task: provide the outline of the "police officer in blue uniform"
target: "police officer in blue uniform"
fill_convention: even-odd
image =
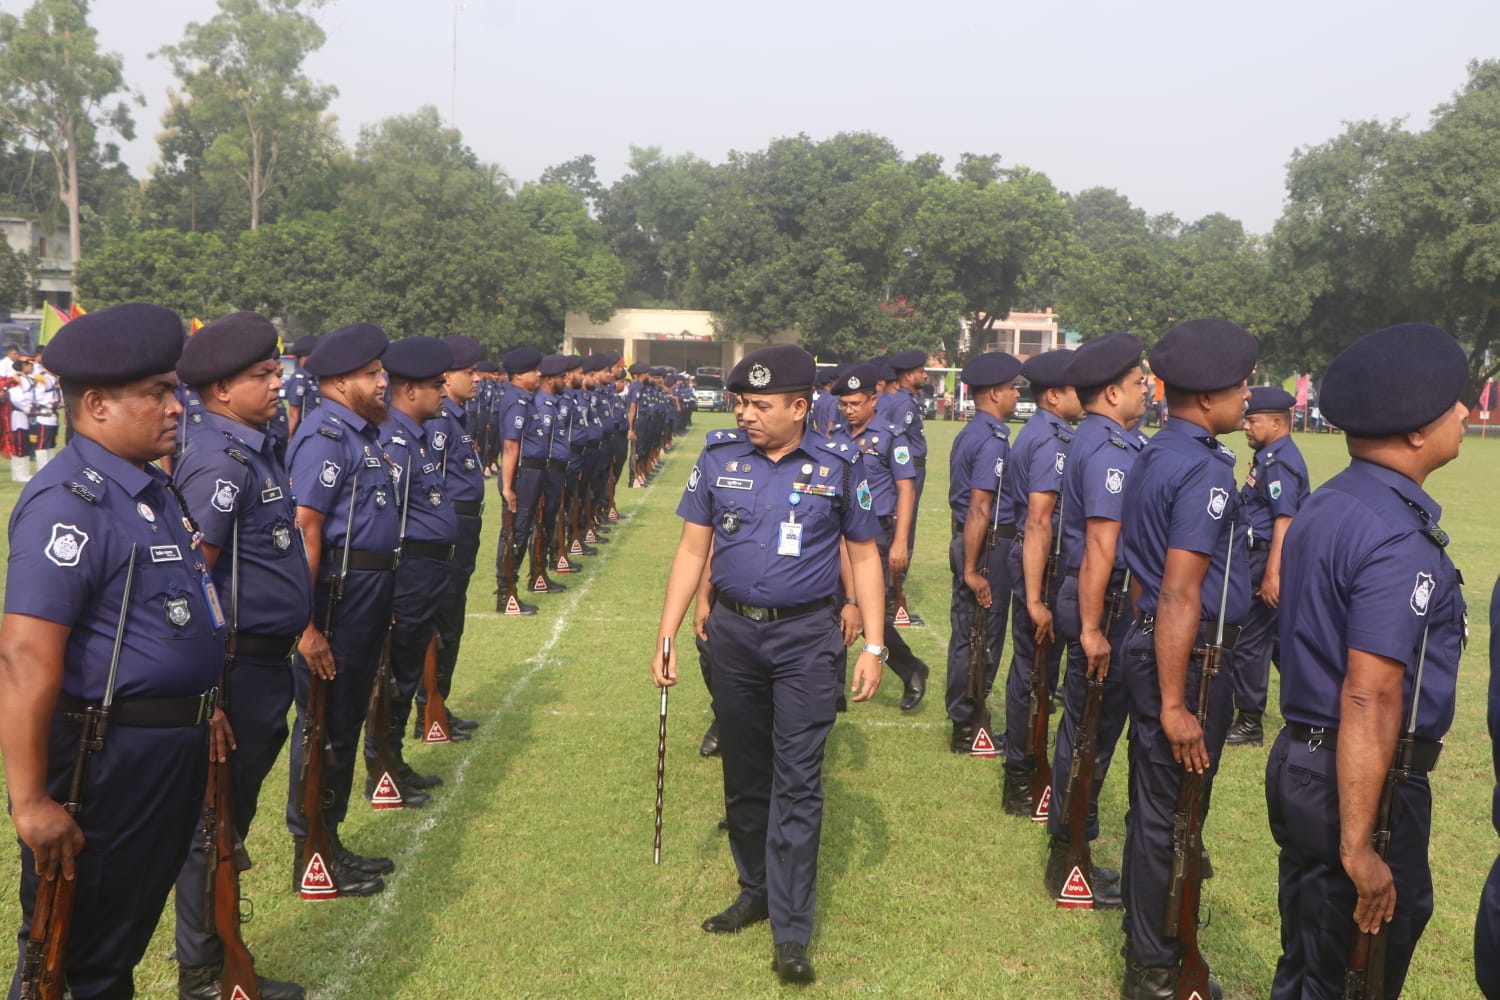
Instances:
[[[497,611],[510,616],[533,616],[538,608],[519,600],[517,583],[521,565],[528,550],[546,475],[549,447],[546,435],[532,426],[536,408],[534,398],[541,381],[540,367],[543,357],[539,350],[522,346],[507,353],[501,360],[509,377],[499,407],[499,434],[502,438],[498,486],[502,496],[502,515],[511,517],[513,553],[509,576],[505,572],[504,545],[496,545]],[[545,567],[534,562],[529,580],[545,579]]]
[[[805,949],[811,939],[823,797],[821,769],[825,741],[836,716],[837,666],[845,647],[834,595],[839,586],[841,541],[846,542],[853,595],[858,602],[866,643],[855,667],[852,700],[868,701],[879,687],[884,649],[880,558],[874,541],[879,530],[860,452],[851,445],[805,431],[815,367],[810,355],[792,344],[752,351],[735,367],[726,383],[738,395],[737,429],[711,432],[687,482],[678,513],[686,522],[669,578],[651,671],[658,687],[677,682],[677,651],[664,661],[661,641],[675,636],[696,592],[712,548],[711,581],[718,596],[705,628],[714,652],[713,700],[721,728],[726,815],[742,892],[732,905],[702,924],[709,933],[733,932],[770,917],[775,946],[773,968],[784,982],[810,982],[815,976]]]
[[[1119,658],[1129,705],[1130,808],[1127,813],[1122,890],[1125,902],[1126,966],[1122,998],[1172,997],[1182,960],[1180,944],[1163,933],[1173,848],[1173,817],[1183,776],[1189,770],[1205,776],[1204,817],[1230,714],[1230,688],[1221,681],[1211,685],[1206,732],[1195,717],[1203,671],[1195,651],[1215,640],[1222,602],[1230,629],[1245,622],[1250,590],[1242,534],[1233,530],[1239,515],[1233,456],[1215,437],[1241,427],[1248,380],[1259,352],[1254,336],[1228,321],[1201,318],[1181,324],[1166,332],[1150,352],[1151,369],[1164,383],[1170,418],[1141,452],[1132,468],[1121,514],[1120,537],[1133,586],[1139,584],[1138,617],[1126,633]]]
[[[304,366],[308,356],[319,341],[316,336],[309,335],[301,338],[293,344],[288,353],[294,360],[294,370],[283,382],[283,392],[286,403],[289,435],[294,436],[303,419],[317,408],[321,399],[318,388],[317,378],[309,373]]]
[[[1487,1000],[1500,1000],[1500,856],[1497,857],[1484,887],[1476,920],[1474,951],[1477,982]],[[1487,722],[1492,744],[1492,764],[1497,783],[1493,801],[1491,823],[1496,832],[1500,834],[1500,578],[1497,578],[1490,604],[1490,676],[1488,690]]]
[[[929,380],[925,367],[928,360],[926,352],[919,349],[908,349],[896,352],[887,359],[890,369],[889,391],[882,397],[882,416],[905,429],[909,440],[913,463],[916,470],[915,489],[918,512],[925,487],[928,452],[923,416],[924,390]],[[911,613],[909,605],[897,609],[897,623],[904,625],[919,626],[923,624],[922,616]],[[915,522],[908,540],[908,549],[914,552]]]
[[[1449,334],[1431,325],[1409,323],[1367,334],[1331,363],[1319,397],[1323,414],[1345,433],[1351,464],[1312,493],[1286,532],[1280,615],[1282,728],[1265,771],[1270,828],[1279,848],[1279,900],[1282,949],[1270,995],[1274,998],[1342,995],[1345,969],[1356,933],[1386,929],[1383,996],[1399,996],[1415,948],[1433,909],[1433,890],[1428,855],[1432,797],[1428,778],[1455,712],[1457,673],[1467,630],[1461,575],[1447,553],[1440,506],[1422,486],[1429,474],[1458,457],[1468,412],[1459,399],[1468,379],[1467,354]],[[1414,736],[1407,775],[1395,784],[1387,854],[1383,861],[1373,846],[1382,791],[1402,734]]]
[[[812,431],[829,437],[835,427],[843,424],[839,409],[839,398],[833,394],[831,390],[834,383],[847,372],[839,366],[824,366],[818,368],[816,377],[819,390],[815,395],[810,417]],[[872,385],[871,392],[876,391],[876,387]]]
[[[1049,895],[1058,899],[1070,874],[1066,867],[1069,842],[1067,783],[1079,739],[1090,678],[1104,683],[1094,742],[1094,759],[1085,834],[1091,842],[1099,836],[1098,799],[1128,712],[1120,655],[1123,638],[1133,616],[1127,611],[1127,583],[1120,535],[1123,500],[1142,443],[1126,429],[1143,415],[1146,400],[1140,339],[1128,333],[1113,333],[1082,345],[1066,370],[1086,413],[1073,438],[1062,478],[1060,582],[1051,626],[1068,650],[1070,668],[1065,675],[1064,710],[1059,722],[1052,768],[1053,787],[1047,825],[1051,840],[1045,880]],[[1096,867],[1083,875],[1096,909],[1122,906],[1117,872]]]
[[[482,536],[484,500],[484,475],[478,451],[464,421],[464,408],[477,392],[477,367],[483,349],[471,338],[457,334],[443,339],[452,356],[452,367],[446,372],[442,413],[426,425],[432,450],[436,454],[443,484],[457,521],[458,534],[448,586],[440,600],[436,616],[436,627],[440,642],[437,650],[438,688],[448,706],[449,730],[464,734],[456,737],[461,742],[478,725],[477,721],[455,716],[448,701],[466,621],[467,594]],[[421,719],[426,700],[425,686],[418,686],[416,718]]]
[[[395,870],[391,859],[345,850],[337,831],[347,813],[360,741],[382,645],[391,617],[400,524],[395,466],[384,455],[378,432],[389,411],[384,398],[388,381],[380,360],[390,343],[381,328],[361,322],[340,328],[322,337],[306,360],[306,370],[319,379],[321,403],[298,428],[289,448],[289,469],[314,589],[313,617],[302,634],[294,664],[298,735],[303,731],[312,675],[329,684],[326,733],[330,752],[324,756],[325,820],[336,854],[327,869],[340,897],[372,895],[384,890],[382,875]],[[286,823],[295,840],[294,879],[300,885],[304,876],[305,819],[299,814],[302,739],[292,739]],[[330,581],[341,574],[346,550],[349,568],[341,600],[329,611]]]
[[[233,821],[239,837],[244,839],[255,816],[261,787],[288,738],[287,716],[294,690],[291,656],[312,613],[312,585],[288,476],[264,427],[271,409],[280,407],[281,372],[275,327],[263,315],[238,311],[206,324],[188,342],[176,367],[179,378],[193,387],[205,406],[204,419],[189,430],[194,440],[179,462],[174,478],[203,535],[203,554],[235,634],[235,657],[228,676],[227,715],[234,737],[232,759]],[[178,876],[175,898],[179,1000],[218,1000],[224,951],[217,936],[206,931],[204,885],[209,876],[206,851],[196,844]],[[304,995],[299,986],[258,977],[262,1000],[296,1000]]]
[[[559,532],[567,472],[572,454],[571,445],[572,401],[565,394],[565,374],[570,366],[569,357],[561,355],[547,355],[539,364],[540,384],[533,398],[534,408],[525,434],[533,449],[540,448],[543,475],[541,495],[534,517],[536,540],[532,549],[528,591],[532,593],[555,594],[565,591],[567,586],[549,578],[547,570],[555,566],[564,567],[562,571],[570,573],[574,569],[562,554]],[[524,443],[521,451],[523,467],[531,453]]]
[[[42,877],[75,879],[76,894],[64,969],[68,990],[77,999],[133,996],[133,967],[142,959],[199,823],[210,753],[209,719],[224,651],[223,620],[198,536],[164,474],[150,464],[173,451],[181,408],[172,391],[184,337],[178,314],[153,304],[131,303],[99,310],[70,321],[46,346],[43,364],[59,378],[72,435],[68,445],[26,485],[11,515],[5,612],[0,638],[0,734],[11,816],[20,842],[20,945],[24,950]],[[89,760],[77,818],[65,810],[87,710],[114,696],[103,745]],[[216,732],[214,752],[227,753],[228,732]],[[119,650],[112,691],[107,689],[116,642]],[[15,1000],[21,987],[19,969],[7,996]]]
[[[876,540],[887,584],[893,574],[904,573],[909,565],[910,551],[907,542],[915,515],[915,466],[904,426],[897,426],[877,416],[876,370],[872,364],[854,365],[832,384],[831,394],[837,398],[848,429],[848,436],[862,455],[880,531]],[[884,635],[889,648],[887,664],[904,684],[900,707],[904,712],[914,709],[924,697],[930,671],[928,665],[915,655],[893,626],[894,608],[885,602],[886,628]],[[853,596],[846,597],[842,612],[846,637],[855,634],[861,613]]]
[[[425,790],[442,783],[440,777],[417,774],[404,759],[402,743],[417,688],[421,684],[427,649],[437,633],[437,609],[450,584],[452,559],[459,536],[458,519],[446,492],[440,453],[434,451],[426,424],[443,412],[445,373],[452,365],[452,354],[443,340],[419,335],[392,343],[381,358],[390,383],[389,418],[381,427],[380,442],[387,460],[397,469],[397,502],[403,506],[401,554],[395,576],[390,639],[391,698],[386,745],[396,761],[395,781],[405,806],[423,806],[430,797]],[[366,731],[365,761],[372,766],[378,755],[380,734]],[[380,777],[372,768],[366,780],[366,797],[374,797]]]
[[[1283,544],[1287,528],[1311,489],[1307,466],[1291,434],[1294,397],[1283,389],[1269,386],[1252,387],[1244,424],[1247,442],[1256,450],[1240,494],[1249,551],[1252,595],[1249,616],[1232,655],[1225,658],[1238,715],[1227,736],[1227,745],[1261,745],[1263,738],[1262,720],[1268,697],[1269,675],[1275,649]]]
[[[945,696],[948,715],[954,726],[950,747],[964,747],[973,742],[973,708],[964,697],[970,656],[970,633],[974,614],[985,614],[988,651],[984,689],[988,695],[1002,657],[1010,600],[1010,581],[1006,566],[1016,528],[1002,500],[1009,455],[1009,430],[1005,422],[1014,411],[1018,397],[1015,381],[1023,363],[1005,352],[990,352],[973,357],[960,372],[975,401],[975,417],[957,434],[950,455],[949,502],[953,519],[948,561],[952,575],[952,595]],[[1015,734],[1015,763],[1011,763],[1010,739],[1007,735],[1007,794],[1022,772],[1023,736]],[[980,566],[986,535],[994,527],[996,538],[987,566]],[[1025,792],[1029,809],[1029,786]]]

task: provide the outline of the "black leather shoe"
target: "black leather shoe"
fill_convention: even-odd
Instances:
[[[1118,883],[1111,884],[1096,880],[1092,886],[1093,906],[1096,910],[1103,909],[1123,909],[1122,895]]]
[[[900,703],[900,707],[904,712],[915,708],[922,700],[925,695],[929,669],[925,664],[918,664],[919,668],[905,684],[903,697]]]
[[[359,871],[333,857],[326,860],[326,868],[340,896],[363,897],[371,896],[383,892],[384,882],[380,876]],[[292,877],[292,890],[295,895],[300,892],[303,873],[303,863],[304,841],[294,838],[294,861]]]
[[[796,942],[783,942],[775,946],[772,968],[783,982],[804,984],[814,982],[815,974],[804,945]]]
[[[221,976],[222,965],[194,967],[179,966],[178,1000],[222,1000]],[[274,980],[256,975],[256,989],[262,1000],[305,1000],[305,992],[298,984]]]
[[[717,823],[717,829],[721,831],[728,831],[729,827],[727,816],[720,818]]]
[[[567,586],[549,578],[545,579],[539,579],[534,581],[528,592],[540,594],[554,594],[566,591]]]
[[[477,730],[480,726],[480,722],[476,720],[467,719],[455,716],[451,711],[448,714],[448,721],[450,729],[457,729],[467,731]]]
[[[836,699],[836,713],[843,713],[847,712],[847,697],[841,692]]]
[[[1263,745],[1263,738],[1262,715],[1258,713],[1241,712],[1236,721],[1228,730],[1225,742],[1229,745],[1244,745],[1259,746]]]
[[[719,754],[719,729],[717,720],[715,720],[704,734],[700,746],[700,755],[704,757],[711,757]]]
[[[972,752],[974,736],[972,724],[954,722],[950,742],[950,752],[957,754],[968,754]]]
[[[443,782],[442,777],[435,775],[425,775],[417,773],[403,759],[398,765],[395,777],[403,792],[409,786],[416,789],[428,789],[441,786]]]
[[[537,606],[520,601],[517,596],[514,610],[507,609],[509,602],[506,593],[503,589],[497,592],[496,612],[510,616],[534,616],[538,610]]]
[[[712,933],[734,933],[750,925],[767,920],[769,915],[766,900],[741,896],[725,910],[704,920],[701,927],[706,931]]]
[[[382,875],[393,873],[396,869],[393,859],[386,857],[361,855],[347,848],[341,841],[336,831],[329,831],[335,859],[349,868],[369,874]]]
[[[422,808],[431,801],[431,796],[425,791],[403,780],[398,776],[393,776],[397,790],[401,796],[403,806],[413,808]],[[368,801],[374,796],[378,783],[378,779],[376,775],[367,775],[365,790],[365,796]]]
[[[1090,877],[1094,884],[1101,884],[1118,886],[1120,882],[1120,872],[1116,869],[1091,865],[1091,872]]]
[[[570,549],[569,556],[581,555],[590,557],[598,555],[598,550],[596,547],[580,542],[576,549]]]
[[[473,734],[471,732],[449,725],[449,741],[455,743],[464,742],[471,739]]]
[[[1004,812],[1008,815],[1030,818],[1032,811],[1032,784],[1035,773],[1030,770],[1013,769],[1009,764],[1004,769],[1004,781],[1002,799]]]

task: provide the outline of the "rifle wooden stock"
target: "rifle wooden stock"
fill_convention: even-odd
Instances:
[[[1200,920],[1202,869],[1202,832],[1206,775],[1184,770],[1174,815],[1172,847],[1173,852],[1163,924],[1164,936],[1178,939],[1182,956],[1175,997],[1186,1000],[1195,994],[1208,996],[1208,967],[1197,945]],[[1202,664],[1196,715],[1201,729],[1206,730],[1211,682],[1218,672],[1222,649],[1220,645],[1213,643],[1193,652],[1201,656]]]
[[[542,584],[541,589],[545,590],[546,570],[548,563],[548,537],[550,528],[547,518],[545,496],[538,497],[534,520],[534,528],[532,535],[530,589],[536,590],[538,583]]]
[[[232,766],[229,761],[211,763],[206,797],[208,862],[206,884],[205,929],[219,938],[224,955],[221,979],[222,996],[260,1000],[253,959],[241,935],[240,854],[236,851],[237,831],[233,821]]]
[[[1385,960],[1388,937],[1388,924],[1383,922],[1375,933],[1367,933],[1356,927],[1345,979],[1345,995],[1348,1000],[1385,1000]],[[1392,766],[1387,773],[1378,807],[1373,842],[1376,852],[1383,861],[1387,858],[1392,827],[1393,800],[1397,784],[1409,774],[1414,746],[1414,734],[1409,730],[1400,736]],[[1425,655],[1425,635],[1422,654]]]
[[[891,574],[891,587],[887,599],[886,617],[892,620],[896,618],[899,611],[906,607],[906,597],[904,591],[904,583],[906,572]]]
[[[449,729],[445,701],[439,689],[437,656],[439,643],[439,636],[434,632],[425,653],[423,679],[425,691],[425,702],[423,720],[424,742],[429,743],[440,743],[451,742],[451,733]]]
[[[391,660],[392,624],[388,628],[381,648],[374,685],[371,693],[366,722],[366,738],[375,745],[376,754],[374,759],[366,758],[367,771],[375,779],[376,787],[370,803],[375,808],[404,808],[396,781],[398,767],[391,745]],[[394,796],[381,794],[387,782],[389,788],[395,791]]]
[[[1092,797],[1093,773],[1096,751],[1097,733],[1104,692],[1104,680],[1089,677],[1082,717],[1073,749],[1063,807],[1067,809],[1068,833],[1068,848],[1063,872],[1064,884],[1058,888],[1057,902],[1060,907],[1093,909],[1091,845],[1087,835],[1087,820]],[[1089,892],[1088,900],[1065,898],[1063,891],[1075,870],[1079,871]]]
[[[982,730],[993,746],[992,718],[988,707],[985,689],[985,680],[989,656],[987,633],[988,611],[976,603],[969,633],[970,648],[966,674],[965,697],[972,709],[971,721],[973,739],[977,741]]]
[[[338,894],[327,867],[332,856],[331,841],[324,817],[325,804],[324,776],[327,738],[326,734],[329,681],[313,673],[310,678],[309,691],[302,736],[302,752],[299,782],[301,791],[298,807],[306,827],[305,847],[301,858],[302,872],[299,882],[301,899],[335,899]]]
[[[22,961],[21,976],[21,1000],[63,1000],[66,993],[65,976],[66,945],[70,930],[77,882],[62,878],[60,871],[56,879],[41,881],[33,910],[31,926]]]
[[[514,527],[514,512],[508,504],[502,514],[502,528],[500,543],[502,549],[501,584],[504,598],[514,597],[516,592],[517,570],[519,555],[516,551]]]
[[[1051,701],[1047,672],[1054,639],[1047,639],[1035,643],[1028,683],[1028,708],[1026,734],[1026,748],[1035,760],[1035,773],[1032,783],[1032,821],[1046,822],[1050,808],[1050,790],[1052,782],[1052,768],[1048,753]],[[1043,576],[1041,593],[1042,601],[1049,606],[1060,555],[1055,544]],[[1057,533],[1060,542],[1060,528]]]

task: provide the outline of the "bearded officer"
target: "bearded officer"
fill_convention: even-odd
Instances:
[[[1122,891],[1125,901],[1126,967],[1122,998],[1172,997],[1180,969],[1181,946],[1163,933],[1173,849],[1173,817],[1183,778],[1188,770],[1204,775],[1203,816],[1206,821],[1213,777],[1229,722],[1231,693],[1226,683],[1211,684],[1206,731],[1195,716],[1203,676],[1197,651],[1215,640],[1222,602],[1230,631],[1242,624],[1248,611],[1249,585],[1242,533],[1233,532],[1238,513],[1233,454],[1215,437],[1241,426],[1248,378],[1258,357],[1255,338],[1235,324],[1214,318],[1183,322],[1166,333],[1150,351],[1151,370],[1164,382],[1170,418],[1140,453],[1125,491],[1119,529],[1127,566],[1140,590],[1137,618],[1125,635],[1120,659],[1130,715],[1130,808],[1127,814]]]
[[[384,397],[388,381],[380,360],[390,342],[378,326],[362,323],[342,327],[322,337],[305,362],[308,372],[318,378],[322,402],[299,427],[289,447],[289,471],[297,499],[297,519],[306,547],[314,594],[313,615],[302,634],[294,662],[298,733],[303,732],[312,674],[329,683],[326,726],[328,752],[324,757],[325,821],[336,855],[326,867],[340,897],[373,895],[383,890],[381,875],[394,871],[392,860],[344,850],[337,831],[347,813],[360,741],[383,640],[390,623],[400,522],[393,468],[379,444],[379,427],[388,414]],[[294,883],[300,887],[304,878],[306,822],[300,814],[301,739],[292,739],[286,822],[295,844]],[[349,562],[341,600],[330,610],[329,597],[332,580],[342,574],[346,550]]]
[[[1449,536],[1440,528],[1441,506],[1423,487],[1429,475],[1458,457],[1468,412],[1459,399],[1469,376],[1466,353],[1453,337],[1433,326],[1411,322],[1363,336],[1331,362],[1320,393],[1321,412],[1345,433],[1351,465],[1312,493],[1286,533],[1280,625],[1282,730],[1271,751],[1265,776],[1270,826],[1279,848],[1281,949],[1271,997],[1340,996],[1355,934],[1385,927],[1384,996],[1399,996],[1415,948],[1434,907],[1428,851],[1432,797],[1428,778],[1455,713],[1457,673],[1468,630],[1460,574],[1446,551]],[[1411,758],[1403,779],[1395,783],[1385,859],[1374,847],[1384,781],[1415,714]]]
[[[131,302],[79,316],[55,335],[44,351],[45,366],[59,376],[72,440],[24,489],[11,516],[5,613],[0,635],[0,736],[10,808],[20,845],[20,944],[27,940],[41,879],[75,879],[76,893],[64,972],[69,991],[77,999],[133,996],[133,969],[144,955],[200,821],[210,750],[209,718],[224,651],[223,621],[198,538],[164,474],[149,464],[172,452],[181,408],[172,391],[184,339],[181,318],[163,307]],[[114,697],[102,746],[88,762],[77,819],[65,811],[87,711]],[[229,733],[220,731],[213,750],[226,753]],[[19,970],[8,996],[19,997]]]
[[[287,472],[276,454],[274,440],[261,430],[273,408],[279,408],[281,385],[276,329],[266,317],[254,312],[236,312],[209,323],[189,339],[176,368],[180,379],[193,387],[205,406],[204,420],[190,426],[191,446],[185,449],[174,478],[203,535],[203,555],[235,631],[235,657],[228,676],[227,713],[234,737],[231,784],[233,823],[243,841],[256,815],[261,787],[286,743],[294,687],[291,656],[312,613],[312,585]],[[190,852],[179,876],[175,897],[179,1000],[218,1000],[224,951],[217,935],[207,931],[204,886],[209,875],[205,850],[200,846]],[[296,1000],[305,994],[297,985],[256,977],[262,1000]]]
[[[1275,648],[1283,543],[1292,519],[1311,490],[1307,466],[1291,434],[1294,397],[1281,388],[1262,386],[1252,388],[1243,427],[1249,444],[1255,451],[1241,494],[1249,552],[1252,595],[1249,617],[1231,656],[1226,659],[1238,716],[1225,739],[1228,745],[1261,745],[1263,738],[1262,718],[1267,704],[1270,670]]]
[[[775,948],[773,968],[784,982],[811,982],[815,973],[805,951],[812,933],[823,797],[821,772],[824,744],[836,716],[837,666],[845,648],[834,596],[839,584],[841,542],[845,544],[866,641],[855,667],[852,700],[868,701],[879,686],[884,649],[880,558],[874,540],[879,531],[860,453],[852,445],[805,432],[815,368],[811,355],[791,344],[754,351],[733,368],[726,385],[738,395],[738,429],[711,432],[692,472],[678,510],[685,527],[671,568],[651,673],[658,687],[677,682],[677,654],[663,662],[661,642],[675,635],[694,597],[712,546],[711,580],[718,597],[705,625],[714,651],[712,679],[715,712],[720,721],[727,823],[742,892],[729,908],[703,922],[705,931],[726,934],[770,917]]]

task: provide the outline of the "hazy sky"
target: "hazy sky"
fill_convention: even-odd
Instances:
[[[1347,120],[1406,118],[1416,129],[1463,84],[1469,59],[1500,56],[1500,4],[1490,0],[1436,0],[1423,7],[1383,0],[1267,0],[1242,6],[1173,0],[1125,4],[1075,0],[923,0],[763,0],[747,5],[700,0],[575,0],[559,4],[465,0],[458,18],[456,122],[475,153],[523,181],[572,156],[592,152],[606,185],[624,172],[631,143],[721,161],[728,149],[759,150],[776,136],[867,130],[887,136],[908,156],[934,151],[951,165],[961,152],[992,153],[1046,173],[1062,191],[1111,186],[1151,213],[1171,212],[1188,221],[1219,210],[1264,233],[1281,212],[1285,165],[1294,149],[1330,140]],[[306,66],[311,76],[340,89],[333,107],[350,142],[362,125],[433,103],[448,118],[454,69],[452,0],[336,0],[319,14],[329,42]],[[215,0],[93,0],[101,45],[124,55],[127,81],[147,99],[125,158],[140,176],[151,163],[171,70],[148,53],[180,39],[185,23],[214,16]],[[25,0],[0,0],[5,9],[18,10]]]

